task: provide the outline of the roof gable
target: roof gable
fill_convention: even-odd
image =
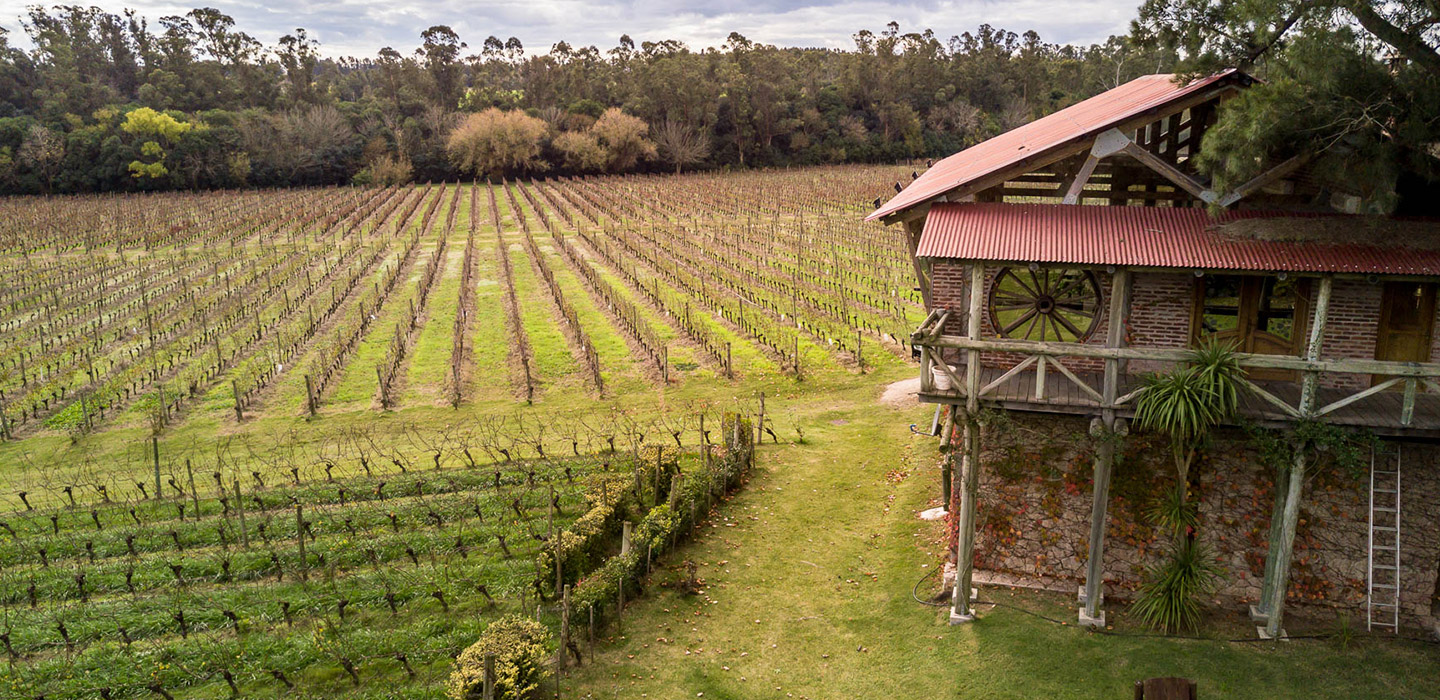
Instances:
[[[1171,74],[1147,75],[1021,126],[941,160],[869,216],[867,220],[888,217],[933,200],[938,197],[979,183],[991,176],[1031,160],[1043,160],[1047,155],[1090,142],[1104,132],[1163,111],[1168,107],[1217,89],[1250,82],[1250,77],[1233,69],[1179,86]]]

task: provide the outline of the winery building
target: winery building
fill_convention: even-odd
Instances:
[[[1440,279],[1440,225],[1403,193],[1394,216],[1355,215],[1360,199],[1322,177],[1308,153],[1274,160],[1262,174],[1230,191],[1214,191],[1192,159],[1225,102],[1254,82],[1239,71],[1185,83],[1170,75],[1148,75],[984,142],[936,163],[869,216],[904,228],[929,316],[911,339],[922,355],[920,400],[950,407],[947,435],[960,462],[952,502],[959,524],[957,586],[952,621],[969,620],[973,568],[1056,586],[1080,582],[1081,623],[1103,624],[1104,589],[1133,589],[1155,546],[1134,501],[1143,495],[1144,470],[1165,471],[1148,440],[1127,430],[1146,373],[1171,369],[1207,338],[1233,345],[1246,372],[1239,423],[1276,430],[1296,443],[1297,465],[1278,471],[1261,465],[1241,428],[1223,429],[1199,475],[1203,528],[1226,570],[1221,597],[1248,604],[1264,635],[1279,635],[1286,602],[1340,609],[1382,630],[1435,625],[1440,548],[1440,463],[1440,374],[1436,287]],[[1374,436],[1363,473],[1328,474],[1297,426],[1319,422]],[[1025,439],[1006,437],[983,418],[991,408],[1017,420],[1044,414]],[[1048,429],[1053,440],[1032,439]]]

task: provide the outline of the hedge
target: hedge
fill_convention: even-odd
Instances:
[[[617,554],[580,581],[572,591],[571,609],[583,615],[593,610],[597,623],[608,620],[618,599],[622,582],[628,598],[639,594],[641,581],[646,574],[650,558],[663,554],[685,539],[707,512],[712,501],[737,487],[753,465],[753,429],[750,422],[733,414],[727,414],[722,424],[725,443],[716,457],[711,460],[709,468],[674,476],[668,502],[653,507],[633,529],[631,550],[626,554]]]

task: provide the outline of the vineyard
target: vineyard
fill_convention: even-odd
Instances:
[[[0,601],[8,672],[0,675],[0,698],[308,696],[439,697],[454,658],[489,622],[509,613],[538,618],[565,638],[576,662],[623,607],[626,581],[651,567],[652,550],[673,547],[738,480],[751,441],[805,440],[796,404],[909,371],[908,331],[924,316],[900,238],[860,221],[869,203],[905,174],[901,168],[853,167],[761,173],[534,180],[411,186],[6,200],[0,228]],[[636,523],[645,558],[621,560],[621,519]],[[608,560],[615,590],[587,575]]]
[[[737,380],[782,376],[801,381],[814,374],[856,372],[909,357],[900,337],[922,315],[900,239],[858,221],[866,205],[901,174],[897,169],[839,168],[736,176],[637,177],[261,192],[14,199],[0,223],[0,280],[0,434],[9,441],[61,433],[74,438],[117,428],[142,428],[156,434],[191,422],[229,430],[258,419],[550,399],[556,395],[603,400],[643,389],[683,386],[697,379]]]

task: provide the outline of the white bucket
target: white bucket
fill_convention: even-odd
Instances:
[[[951,391],[951,383],[950,376],[944,370],[937,366],[931,369],[933,379],[934,387],[937,391]]]

